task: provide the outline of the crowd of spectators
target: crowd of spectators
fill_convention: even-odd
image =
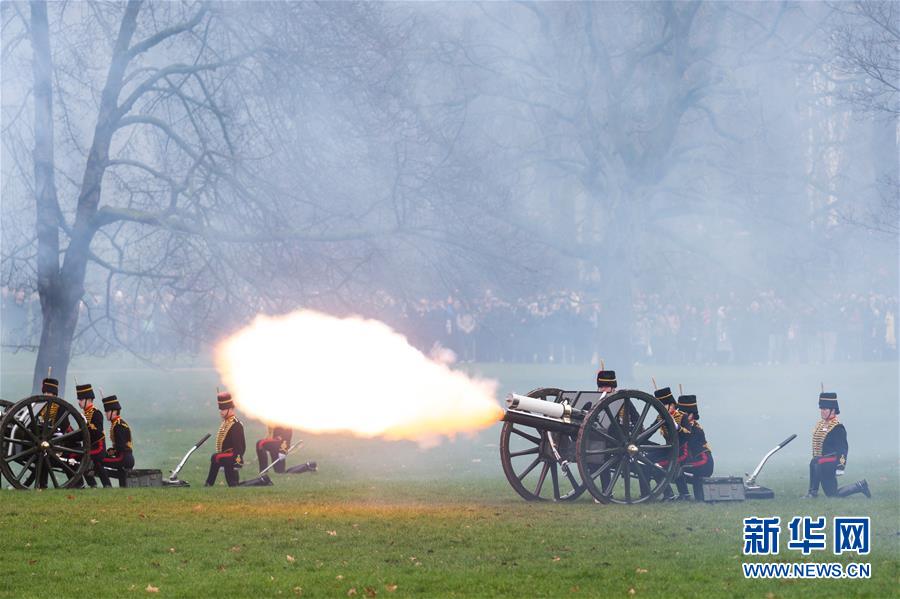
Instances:
[[[636,362],[662,364],[790,364],[893,360],[897,358],[897,296],[874,293],[836,293],[813,300],[787,299],[768,289],[751,295],[717,294],[681,301],[655,293],[635,293],[631,310],[631,352]],[[603,355],[609,320],[613,317],[602,302],[583,293],[569,292],[508,300],[489,292],[471,301],[457,297],[401,302],[381,293],[365,315],[381,319],[408,337],[411,343],[427,353],[441,347],[452,350],[461,362],[596,363]],[[131,344],[142,353],[197,351],[200,346],[185,347],[186,337],[164,333],[177,327],[166,307],[141,299],[113,295],[113,312],[132,325],[116,327],[117,341]],[[40,306],[36,293],[3,287],[0,326],[3,349],[35,347],[40,337]],[[112,333],[97,341],[101,328],[76,338],[75,352],[90,353],[96,348],[110,345]],[[103,313],[106,307],[96,298],[93,307],[82,312]]]

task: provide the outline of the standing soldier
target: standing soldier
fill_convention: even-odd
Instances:
[[[90,384],[75,385],[79,406],[83,411],[90,435],[90,442],[89,455],[93,465],[93,474],[86,474],[84,479],[91,488],[96,487],[95,474],[100,477],[103,487],[111,487],[110,479],[103,467],[103,459],[106,453],[105,439],[102,413],[94,408],[93,403],[95,395]]]
[[[702,500],[702,486],[699,480],[700,477],[708,477],[713,474],[714,464],[712,453],[707,443],[704,430],[699,422],[699,413],[695,395],[681,395],[678,399],[678,410],[682,412],[680,432],[685,435],[687,442],[687,457],[683,463],[681,475],[675,480],[679,491],[679,499],[689,499],[686,479],[690,476],[694,489],[694,500]]]
[[[838,488],[836,474],[843,473],[848,453],[848,446],[846,430],[843,424],[838,421],[836,417],[840,412],[836,393],[823,391],[819,397],[820,419],[814,429],[812,439],[812,458],[809,465],[809,489],[806,498],[814,498],[818,496],[818,490],[820,485],[827,496],[845,497],[857,493],[862,493],[867,497],[871,497],[867,481],[863,479],[855,483]]]
[[[121,407],[116,395],[111,395],[102,399],[106,416],[111,425],[109,435],[112,447],[106,451],[106,455],[102,460],[104,474],[111,473],[115,474],[118,478],[120,488],[127,487],[127,474],[134,466],[132,435],[129,425],[120,417]],[[108,478],[104,484],[108,483]]]
[[[226,481],[229,487],[237,486],[239,482],[239,476],[237,469],[242,466],[245,447],[245,439],[243,425],[236,417],[231,394],[227,392],[220,392],[217,396],[217,402],[222,420],[216,439],[216,452],[212,455],[209,472],[205,486],[210,486],[214,485],[220,468],[224,468]]]

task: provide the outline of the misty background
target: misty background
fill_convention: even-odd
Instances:
[[[701,402],[740,402],[710,410],[722,438],[741,409],[770,418],[802,417],[801,443],[813,423],[820,382],[867,408],[850,441],[869,430],[866,451],[897,457],[898,135],[898,7],[891,2],[805,3],[74,3],[2,3],[2,180],[0,200],[2,391],[7,400],[27,395],[51,365],[65,387],[69,364],[203,366],[213,345],[260,313],[279,314],[304,306],[336,315],[359,314],[386,321],[424,351],[451,348],[464,368],[497,376],[521,392],[526,385],[590,388],[600,359],[627,385],[648,389],[650,373],[666,385],[693,384]],[[806,402],[784,411],[779,399],[786,394]],[[782,440],[765,438],[758,453]]]

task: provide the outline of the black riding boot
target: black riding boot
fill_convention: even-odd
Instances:
[[[867,497],[871,497],[871,494],[869,490],[867,481],[864,479],[852,484],[843,486],[838,489],[836,494],[840,497],[846,497],[858,493],[862,493]]]
[[[820,484],[818,469],[816,466],[816,458],[813,458],[810,463],[809,468],[809,485],[807,494],[801,497],[804,498],[816,498],[818,495],[818,491]]]
[[[287,469],[286,472],[294,474],[308,472],[317,472],[317,462],[306,462],[306,463],[298,465],[292,467]]]

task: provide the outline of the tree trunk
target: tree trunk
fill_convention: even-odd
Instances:
[[[41,298],[42,310],[42,328],[40,344],[35,365],[33,381],[34,393],[39,392],[42,380],[48,373],[48,369],[52,367],[52,376],[60,381],[59,392],[60,397],[64,396],[66,376],[71,354],[71,349],[78,318],[78,302],[73,307],[70,302],[56,301],[47,301],[43,294]]]
[[[59,240],[58,205],[54,174],[54,148],[52,96],[52,63],[46,2],[31,2],[31,31],[33,54],[32,68],[34,83],[34,129],[35,135],[33,156],[34,166],[37,247],[37,287],[42,307],[42,329],[40,346],[33,376],[33,393],[40,391],[42,377],[47,376],[47,366],[55,367],[55,378],[60,379],[60,395],[64,393],[65,375],[69,359],[68,348],[63,356],[60,352],[61,344],[51,342],[59,339],[62,332],[60,318],[48,319],[51,314],[60,312],[61,284],[59,261]],[[64,347],[71,347],[71,338]]]
[[[62,266],[59,262],[59,208],[54,179],[52,88],[53,70],[46,2],[35,0],[31,4],[31,25],[35,106],[35,145],[34,154],[38,271],[38,289],[42,310],[42,334],[33,377],[33,389],[36,393],[50,366],[53,370],[53,377],[59,380],[59,395],[63,396],[73,340],[79,314],[79,304],[84,292],[84,283],[91,242],[96,231],[95,218],[100,200],[102,180],[108,163],[110,142],[120,117],[117,104],[125,71],[130,59],[128,51],[142,2],[130,1],[127,5],[120,26],[101,99],[91,148],[89,152],[77,204],[75,221]]]

